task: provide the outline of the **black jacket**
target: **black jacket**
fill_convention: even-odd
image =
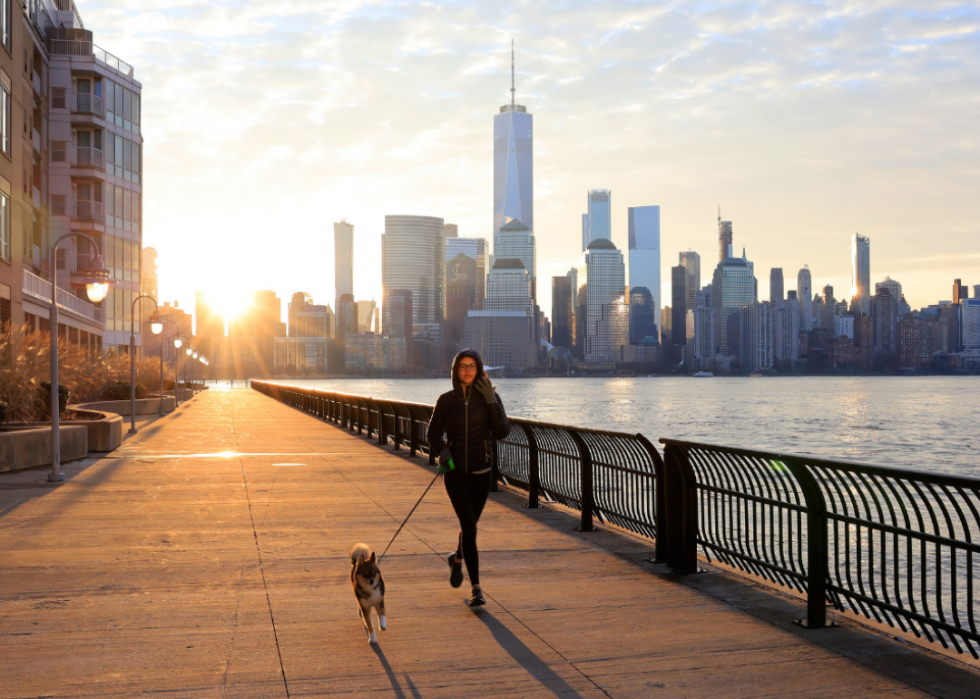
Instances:
[[[445,446],[449,447],[456,470],[467,473],[484,469],[491,464],[490,451],[490,441],[507,437],[510,428],[501,399],[495,392],[495,402],[490,405],[474,387],[470,389],[468,401],[464,396],[463,387],[457,378],[459,362],[464,356],[476,360],[478,376],[483,376],[484,367],[479,356],[474,350],[463,350],[454,359],[452,372],[454,389],[440,396],[436,404],[428,426],[428,440],[431,453],[437,457]]]

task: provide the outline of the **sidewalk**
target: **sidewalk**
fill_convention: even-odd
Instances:
[[[455,546],[456,522],[441,483],[434,486],[381,564],[387,586],[388,628],[374,648],[367,644],[350,587],[348,551],[361,540],[380,552],[434,474],[421,459],[410,459],[248,390],[208,390],[172,414],[147,425],[109,457],[66,465],[67,483],[47,486],[43,469],[0,477],[0,697],[126,697],[149,693],[156,697],[583,697],[980,697],[980,674],[855,628],[810,632],[790,626],[796,603],[716,573],[683,579],[645,561],[653,552],[645,542],[609,532],[575,533],[576,518],[554,509],[524,510],[518,493],[493,493],[481,524],[481,565],[488,606],[476,612],[467,607],[468,587],[451,589],[444,556]]]

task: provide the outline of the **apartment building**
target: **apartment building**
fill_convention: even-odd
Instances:
[[[61,323],[60,335],[65,341],[90,347],[128,350],[130,330],[135,330],[140,345],[140,318],[131,318],[131,302],[140,294],[142,141],[140,133],[140,84],[135,80],[133,67],[97,46],[71,0],[0,0],[0,159],[0,320],[47,331],[54,270]],[[86,238],[72,237],[63,240],[52,254],[52,245],[69,233],[82,233],[97,243],[113,284],[106,299],[95,306],[85,296],[83,272],[87,269],[94,252]]]

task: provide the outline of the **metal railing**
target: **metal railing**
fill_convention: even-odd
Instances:
[[[77,113],[90,114],[101,117],[105,116],[105,107],[103,98],[99,95],[88,93],[82,93],[72,92],[71,99],[71,111]]]
[[[72,218],[79,220],[104,221],[105,216],[103,203],[89,200],[77,200],[72,198]]]
[[[71,165],[77,167],[89,167],[101,169],[104,168],[103,150],[90,147],[76,147],[72,146],[72,160]]]
[[[102,314],[100,309],[78,297],[59,287],[57,291],[57,302],[60,307],[81,317],[98,323],[102,323]],[[47,304],[51,303],[51,282],[44,279],[24,269],[23,278],[22,292]]]
[[[91,42],[48,38],[49,53],[53,55],[86,58],[91,58],[120,74],[129,77],[133,77],[134,67]]]
[[[799,623],[814,629],[826,626],[828,604],[980,659],[980,479],[665,439],[663,457],[644,436],[512,418],[510,436],[494,443],[495,479],[528,491],[528,507],[537,507],[542,496],[581,512],[581,530],[590,531],[598,518],[655,540],[656,558],[681,573],[697,572],[699,555],[805,595],[808,616]],[[427,424],[434,406],[373,398],[254,380],[251,387],[265,395],[400,449],[427,454]]]

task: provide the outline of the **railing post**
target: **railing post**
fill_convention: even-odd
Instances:
[[[827,624],[826,613],[827,581],[829,577],[828,544],[828,520],[826,502],[823,493],[812,474],[803,464],[794,459],[784,459],[784,463],[800,485],[807,506],[807,618],[795,621],[799,625],[812,629],[838,625],[834,623]]]
[[[532,509],[536,509],[540,507],[539,500],[540,478],[539,471],[539,453],[535,436],[533,432],[533,428],[522,423],[517,423],[524,433],[528,443],[529,459],[528,500],[525,508]]]
[[[665,447],[665,485],[667,489],[664,500],[666,513],[665,522],[667,526],[665,547],[666,551],[666,562],[678,573],[698,573],[697,556],[698,517],[696,480],[686,449],[668,443]]]
[[[654,494],[655,520],[655,562],[665,562],[667,558],[667,539],[668,527],[666,519],[666,479],[664,462],[655,446],[642,434],[637,433],[636,437],[638,441],[648,452],[653,462],[655,474]]]
[[[388,404],[379,401],[375,401],[378,413],[378,445],[385,445],[387,442],[387,435],[385,421],[384,406]]]
[[[492,479],[490,492],[500,492],[499,484],[501,481],[501,476],[499,468],[499,454],[498,443],[495,439],[491,441],[491,456],[492,460],[491,469]]]
[[[410,428],[410,456],[415,457],[417,453],[419,445],[418,430],[418,423],[415,419],[414,415],[411,414],[411,410],[409,410],[410,414],[409,422]]]
[[[401,441],[403,436],[400,430],[400,417],[398,413],[398,409],[393,405],[392,406],[394,415],[393,436],[394,440],[393,451],[399,451],[401,448]]]
[[[590,532],[595,530],[593,522],[594,495],[593,465],[590,450],[576,429],[569,429],[569,434],[575,443],[580,455],[581,495],[581,525],[577,530],[585,532]]]

